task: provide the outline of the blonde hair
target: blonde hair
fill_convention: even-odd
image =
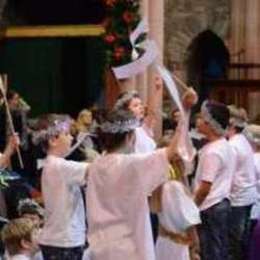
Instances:
[[[84,131],[82,132],[89,130],[88,128],[91,124],[92,119],[89,123],[88,121],[88,125],[87,126],[85,121],[84,123],[84,117],[87,116],[91,117],[92,118],[92,113],[91,111],[87,109],[83,109],[83,111],[82,109],[78,115],[75,125],[76,129],[79,131]]]
[[[23,248],[21,242],[23,241],[21,240],[30,241],[32,240],[32,234],[35,227],[33,223],[30,219],[24,218],[19,218],[17,219],[12,220],[7,224],[5,225],[1,233],[1,236],[4,244],[9,254],[12,255],[18,254]]]

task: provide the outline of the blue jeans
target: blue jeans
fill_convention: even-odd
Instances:
[[[235,207],[231,207],[231,212],[229,222],[229,250],[230,260],[243,260],[247,258],[248,247],[249,243],[250,231],[250,215],[252,207],[252,205],[248,205],[250,206]]]
[[[201,252],[201,260],[228,260],[228,219],[230,212],[230,204],[229,200],[225,199],[217,204],[201,212],[201,216],[202,224],[198,227],[198,231],[200,240]]]
[[[84,248],[83,247],[65,248],[56,247],[40,245],[43,257],[44,260],[82,260],[83,252]]]

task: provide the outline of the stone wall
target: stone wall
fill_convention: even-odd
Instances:
[[[220,0],[216,1],[210,0],[165,0],[165,63],[169,69],[173,68],[174,63],[182,64],[185,58],[187,48],[193,39],[195,37],[201,32],[207,29],[209,29],[213,31],[225,41],[228,37],[229,27],[230,26],[231,0]]]

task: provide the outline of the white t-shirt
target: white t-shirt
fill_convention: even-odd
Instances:
[[[168,165],[165,149],[162,149],[149,154],[110,154],[102,156],[96,160],[89,168],[88,183],[88,188],[86,193],[87,207],[87,217],[89,226],[88,233],[88,238],[90,245],[90,260],[120,260],[124,259],[143,260],[154,260],[155,258],[148,204],[147,199],[148,195],[167,179]]]
[[[147,130],[144,129],[144,126],[143,126],[135,129],[135,138],[136,136],[135,145],[135,153],[145,153],[154,151],[156,148],[156,144],[152,137],[148,135]]]
[[[254,165],[254,154],[251,146],[243,134],[237,134],[230,138],[229,142],[232,147],[234,151],[235,156],[236,164],[233,176],[230,198],[231,204],[233,206],[246,206],[251,205],[255,202],[256,198],[256,188],[254,185],[256,181],[256,175]]]
[[[217,140],[209,143],[204,146],[199,153],[199,160],[195,178],[195,185],[194,187],[196,192],[200,185],[202,181],[213,183],[209,193],[205,199],[200,206],[200,210],[205,210],[220,202],[225,198],[229,198],[231,186],[232,179],[232,175],[234,170],[234,155],[231,146],[225,138],[221,138]]]
[[[44,226],[39,237],[39,244],[44,245],[60,247],[74,247],[83,245],[85,242],[85,213],[83,200],[80,186],[85,184],[85,177],[88,165],[87,163],[77,162],[67,160],[53,156],[48,156],[44,164],[42,175],[41,184],[45,208],[45,219]]]
[[[26,255],[22,254],[16,254],[18,255],[8,256],[7,255],[7,260],[31,260],[32,258]]]

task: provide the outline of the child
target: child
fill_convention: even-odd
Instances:
[[[86,192],[87,206],[87,216],[89,227],[88,237],[90,246],[90,260],[120,260],[124,259],[145,260],[153,260],[155,259],[148,204],[147,197],[160,185],[166,181],[167,177],[168,163],[176,154],[176,138],[178,134],[171,141],[170,145],[165,149],[158,150],[152,153],[140,154],[132,154],[135,149],[135,130],[139,125],[139,121],[129,112],[120,110],[113,112],[107,120],[102,124],[101,128],[106,153],[96,160],[89,168],[88,181],[88,188]]]
[[[43,228],[40,235],[39,241],[42,252],[45,259],[69,260],[73,259],[77,260],[81,260],[83,251],[83,247],[85,243],[85,213],[83,200],[80,188],[85,184],[85,177],[87,170],[87,163],[70,161],[63,158],[70,148],[72,139],[70,132],[70,121],[68,118],[56,115],[48,115],[46,124],[41,124],[46,127],[42,129],[35,136],[34,141],[40,143],[47,154],[42,173],[41,185],[45,209],[45,219]]]
[[[31,199],[23,199],[25,200],[20,200],[18,206],[17,210],[19,215],[19,217],[31,219],[34,223],[36,227],[40,228],[42,226],[43,222],[44,212],[43,214],[43,209],[38,203]]]
[[[159,92],[163,85],[162,81],[160,77],[156,77],[154,87],[154,95],[146,112],[145,108],[140,96],[136,91],[129,91],[121,94],[118,99],[114,107],[115,110],[123,110],[132,112],[133,114],[140,123],[140,126],[135,129],[135,134],[136,138],[135,145],[135,152],[138,153],[153,152],[156,148],[156,144],[153,138],[153,128],[155,119],[154,117],[156,108],[159,102],[158,98],[160,97]]]
[[[15,152],[16,149],[19,145],[20,141],[18,135],[14,135],[14,136],[9,137],[8,144],[7,144],[3,153],[0,153],[0,169],[2,169],[6,168],[10,165],[11,157]],[[0,216],[3,217],[7,217],[7,208],[5,194],[3,190],[1,188],[0,190]]]
[[[236,164],[233,176],[230,195],[231,209],[229,227],[230,258],[230,260],[241,260],[246,258],[250,229],[250,216],[252,207],[256,200],[256,189],[255,185],[256,180],[254,162],[254,154],[251,146],[244,134],[243,131],[246,126],[247,118],[247,112],[242,108],[238,108],[232,105],[228,107],[231,117],[228,132],[229,142],[233,150],[235,156]]]
[[[41,232],[41,228],[43,224],[43,218],[44,216],[43,209],[38,203],[31,199],[23,199],[25,200],[20,200],[18,206],[17,210],[20,218],[27,218],[31,220],[33,222],[36,229],[35,232],[35,241],[37,241],[37,246],[38,244],[38,240],[40,232]],[[43,259],[42,254],[38,245],[37,250],[38,249],[33,258],[33,260],[41,260]]]
[[[201,150],[199,154],[199,160],[195,178],[195,202],[200,208],[202,224],[198,228],[199,233],[202,257],[203,260],[207,260],[211,259],[218,260],[228,260],[228,219],[230,211],[230,205],[229,198],[234,168],[234,158],[232,148],[224,136],[229,122],[229,109],[223,104],[211,101],[205,101],[202,106],[201,111],[201,116],[197,121],[197,127],[199,132],[205,136],[208,142]]]
[[[260,216],[260,125],[248,125],[245,130],[244,132],[245,134],[252,146],[254,151],[254,161],[257,181],[256,182],[257,194],[257,198],[256,203],[253,207],[251,214],[252,223],[251,221],[252,228],[251,226],[253,232],[252,232],[249,250],[249,255],[248,259],[253,260],[258,260],[259,258],[260,250],[260,220],[259,222]]]
[[[37,246],[34,240],[34,233],[35,227],[32,221],[24,218],[16,219],[11,221],[3,228],[2,233],[2,239],[5,245],[8,256],[7,260],[28,260],[32,259],[34,253]]]
[[[156,260],[168,260],[170,255],[179,260],[190,260],[189,246],[191,249],[192,258],[199,252],[199,243],[196,234],[196,225],[200,224],[200,218],[199,211],[185,187],[180,181],[172,180],[162,185],[161,198],[161,209],[158,214],[160,226],[159,229],[159,235],[156,244]]]

